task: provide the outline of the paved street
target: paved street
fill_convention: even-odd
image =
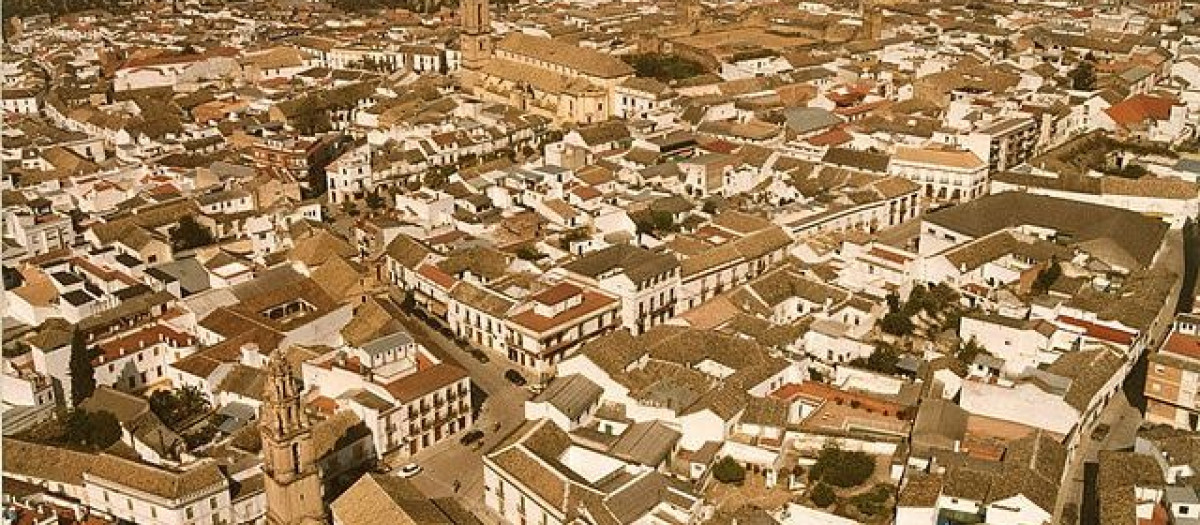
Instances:
[[[454,362],[468,371],[473,383],[472,400],[477,409],[476,429],[483,430],[485,434],[478,446],[464,446],[459,442],[460,434],[419,452],[414,458],[396,460],[392,467],[398,467],[398,463],[413,462],[423,467],[423,471],[413,479],[414,483],[430,497],[454,496],[453,487],[456,480],[460,483],[458,494],[464,499],[466,504],[478,512],[483,513],[482,497],[483,491],[481,453],[495,444],[519,422],[523,421],[524,402],[531,397],[526,388],[516,387],[505,378],[504,373],[511,367],[505,358],[489,353],[490,361],[485,364],[477,360],[460,345],[415,316],[403,320],[415,339],[440,358]],[[502,426],[498,433],[492,430],[498,421]]]
[[[1144,399],[1142,393],[1145,383],[1146,363],[1144,354],[1126,379],[1122,389],[1100,416],[1100,422],[1111,426],[1110,434],[1101,442],[1084,435],[1081,452],[1073,463],[1067,466],[1067,474],[1057,503],[1056,514],[1060,516],[1065,506],[1070,503],[1078,505],[1083,518],[1079,523],[1087,523],[1091,512],[1084,507],[1087,502],[1084,495],[1086,465],[1097,461],[1099,451],[1130,449],[1133,445],[1137,431],[1143,421]],[[1154,264],[1157,269],[1165,269],[1182,276],[1184,271],[1183,242],[1180,230],[1170,230],[1164,239],[1163,247]],[[1151,336],[1152,345],[1146,352],[1151,352],[1161,345],[1170,326],[1169,321],[1160,325]],[[1178,302],[1178,294],[1170,294],[1163,307],[1173,313]]]
[[[1119,392],[1101,414],[1099,421],[1110,426],[1111,430],[1106,438],[1100,442],[1084,435],[1081,445],[1082,451],[1073,464],[1067,466],[1068,471],[1059,495],[1057,512],[1060,516],[1064,507],[1071,502],[1081,507],[1084,493],[1084,467],[1087,463],[1097,461],[1099,450],[1120,450],[1132,447],[1138,427],[1142,424],[1142,415],[1122,392]]]

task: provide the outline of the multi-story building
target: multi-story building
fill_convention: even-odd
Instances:
[[[612,330],[619,325],[621,302],[602,292],[578,286],[568,282],[563,282],[544,290],[513,310],[506,320],[508,336],[507,343],[509,359],[535,372],[540,380],[547,380],[554,372],[554,366],[563,359],[568,357],[586,341]]]
[[[68,246],[73,240],[75,233],[70,218],[62,214],[47,209],[41,211],[35,210],[6,209],[4,213],[5,217],[4,236],[10,238],[30,256],[42,254]]]
[[[906,178],[922,186],[926,202],[961,202],[980,197],[987,192],[988,166],[975,154],[968,151],[919,148],[899,146],[891,159],[889,166],[889,172]]]
[[[1144,393],[1147,399],[1146,421],[1168,424],[1175,427],[1193,430],[1200,429],[1200,398],[1196,395],[1200,386],[1200,316],[1185,313],[1177,316],[1171,332],[1158,352],[1151,354],[1147,379]]]
[[[470,379],[465,371],[456,365],[442,361],[401,330],[375,339],[355,347],[349,346],[327,352],[302,364],[304,383],[311,386],[324,402],[354,412],[371,431],[375,449],[381,457],[388,454],[412,455],[469,427],[472,423]]]
[[[697,237],[679,238],[667,245],[682,256],[680,273],[681,279],[677,311],[691,309],[720,294],[765,273],[768,269],[782,262],[792,241],[791,237],[781,228],[764,219],[743,214],[727,212],[716,218],[713,223],[703,231],[704,241]]]
[[[327,184],[330,202],[336,204],[349,200],[361,199],[374,189],[374,180],[372,174],[371,147],[365,141],[353,147],[331,162],[326,168]]]
[[[1025,162],[1035,154],[1038,145],[1039,129],[1036,121],[1030,117],[1004,119],[970,133],[960,139],[962,145],[986,163],[991,172],[1003,171],[1011,169]]]
[[[484,504],[509,523],[563,524],[568,523],[652,523],[667,522],[690,523],[698,519],[702,500],[652,468],[620,459],[573,443],[569,436],[546,418],[525,423],[504,446],[484,457]]]
[[[673,255],[654,251],[631,245],[619,244],[585,255],[563,267],[570,277],[619,297],[621,301],[621,321],[635,336],[674,317],[680,278],[680,264]]]
[[[196,339],[162,323],[153,323],[95,344],[100,353],[94,360],[96,383],[126,391],[138,390],[165,379],[167,366],[177,360],[192,354],[196,348]]]

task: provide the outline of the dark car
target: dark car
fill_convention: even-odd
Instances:
[[[1098,441],[1103,441],[1107,437],[1111,430],[1110,425],[1101,423],[1092,431],[1091,436],[1092,439]]]
[[[460,443],[463,445],[470,445],[480,440],[484,437],[484,432],[476,429],[477,430],[472,430],[463,435],[460,439]]]
[[[527,380],[515,369],[510,369],[503,374],[507,380],[513,384],[517,386],[523,386],[527,384]]]
[[[481,363],[489,363],[490,359],[487,354],[487,353],[481,350],[472,348],[469,352],[472,356]]]

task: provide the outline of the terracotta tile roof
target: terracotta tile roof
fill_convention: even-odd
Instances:
[[[496,51],[510,53],[558,65],[600,78],[615,78],[634,75],[633,68],[619,59],[607,54],[552,39],[536,37],[518,32],[508,34],[496,44]]]
[[[1174,98],[1158,97],[1147,95],[1136,95],[1111,106],[1104,111],[1118,124],[1127,128],[1141,124],[1146,120],[1164,120],[1169,119],[1171,108],[1179,103]]]
[[[540,334],[548,332],[558,328],[568,326],[579,320],[590,317],[604,310],[617,305],[617,300],[602,293],[591,290],[580,290],[583,298],[579,305],[566,309],[552,317],[546,317],[537,313],[531,308],[511,317],[510,322]],[[558,296],[568,292],[567,288],[557,290],[553,288],[547,291],[552,293],[550,299],[558,299]],[[566,285],[578,290],[574,285]],[[566,298],[562,297],[560,301]]]
[[[1136,334],[1109,327],[1093,322],[1073,317],[1061,315],[1057,317],[1057,321],[1073,326],[1083,328],[1087,337],[1118,344],[1125,345],[1131,345]]]
[[[1194,335],[1177,332],[1172,332],[1160,351],[1166,352],[1193,359],[1200,359],[1200,337]]]
[[[408,403],[434,391],[447,387],[466,377],[466,371],[459,367],[445,363],[441,363],[397,380],[385,386],[389,393],[399,401],[403,403]]]
[[[440,269],[436,266],[429,264],[422,264],[417,270],[418,275],[425,277],[447,290],[453,288],[457,282],[456,279]]]

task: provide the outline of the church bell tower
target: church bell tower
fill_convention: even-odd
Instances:
[[[460,0],[460,20],[461,24],[460,41],[464,84],[471,86],[477,85],[480,70],[491,56],[492,48],[489,0]]]
[[[322,496],[322,483],[314,455],[312,429],[302,404],[300,381],[295,376],[283,350],[278,348],[272,355],[267,365],[264,402],[260,422],[267,503],[267,523],[271,525],[318,525],[328,523]]]

